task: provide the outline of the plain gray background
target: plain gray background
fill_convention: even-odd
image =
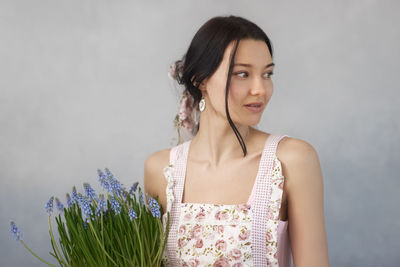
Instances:
[[[399,125],[400,103],[399,69],[400,25],[398,1],[170,1],[116,1],[1,0],[0,9],[0,91],[0,249],[0,266],[43,266],[40,262],[28,253],[10,234],[9,221],[15,220],[29,246],[46,259],[56,263],[48,253],[51,249],[44,205],[52,194],[65,201],[65,195],[75,184],[82,192],[82,183],[88,181],[98,190],[96,169],[108,167],[126,187],[139,180],[142,185],[144,159],[153,152],[172,146],[175,135],[173,120],[178,109],[179,89],[167,76],[169,65],[183,55],[197,29],[210,18],[217,15],[235,15],[242,16],[258,24],[271,38],[275,54],[274,94],[258,127],[266,132],[281,133],[308,141],[318,152],[324,177],[325,215],[331,266],[400,266],[400,217],[399,212],[400,130]]]

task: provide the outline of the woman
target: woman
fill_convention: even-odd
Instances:
[[[310,144],[302,140],[284,135],[266,133],[255,128],[272,96],[273,84],[271,77],[274,68],[272,48],[269,37],[256,25],[240,16],[213,17],[201,27],[194,37],[184,58],[172,66],[172,77],[185,87],[181,102],[181,112],[176,119],[181,134],[185,131],[195,136],[191,139],[182,141],[175,147],[155,152],[146,159],[144,173],[144,191],[154,197],[158,196],[164,211],[164,224],[170,212],[170,231],[164,256],[166,265],[179,266],[279,266],[290,266],[292,260],[296,267],[329,266],[327,242],[324,222],[323,197],[323,181],[317,152]]]

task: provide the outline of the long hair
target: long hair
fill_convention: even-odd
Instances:
[[[201,91],[198,87],[205,78],[212,76],[222,61],[225,50],[231,42],[236,42],[230,59],[228,75],[226,83],[225,98],[226,114],[228,121],[236,136],[243,150],[244,156],[247,154],[247,149],[242,137],[230,117],[228,105],[228,96],[235,56],[240,40],[245,39],[250,39],[263,41],[266,43],[272,58],[273,54],[271,41],[263,30],[254,23],[242,17],[230,15],[231,16],[217,16],[210,19],[201,26],[194,36],[187,51],[181,59],[175,62],[176,66],[174,75],[180,85],[181,83],[194,99],[193,107],[197,106],[202,97]],[[197,129],[201,126],[199,122]]]

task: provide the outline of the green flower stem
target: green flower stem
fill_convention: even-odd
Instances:
[[[162,255],[165,245],[164,246],[166,239],[167,238],[162,235],[160,235],[160,243],[161,245],[158,250],[156,255],[153,260],[152,264],[155,266],[159,266],[160,262],[162,259]],[[162,223],[158,223],[160,233],[164,232],[163,231],[163,227]],[[167,232],[166,235],[167,237]]]
[[[101,231],[102,243],[101,243],[104,248],[104,233],[103,218],[103,211],[102,209],[100,213],[101,221]],[[106,261],[105,254],[103,254],[103,259],[105,263]]]
[[[50,232],[51,240],[54,245],[55,251],[54,251],[61,266],[62,265],[68,266],[65,262],[61,255],[61,254],[58,249],[56,242],[55,242],[52,230],[51,223],[51,219],[49,214],[48,218],[49,228]]]
[[[114,265],[117,265],[109,254],[108,254],[103,245],[100,241],[96,233],[95,229],[94,229],[91,221],[89,221],[88,225],[89,225],[92,231],[92,232],[94,235],[100,246],[103,250],[105,254],[111,261]]]
[[[55,217],[57,223],[58,229],[58,231],[60,235],[60,239],[59,243],[60,243],[61,250],[65,258],[65,261],[69,264],[71,264],[68,251],[66,250],[69,250],[68,245],[68,238],[66,234],[64,223],[62,222],[61,215],[57,216],[59,217]],[[65,208],[64,207],[64,212],[67,212]]]
[[[20,240],[20,241],[25,248],[34,256],[44,263],[48,265],[54,267],[58,267],[54,265],[50,263],[49,263],[41,258],[31,250],[23,240]]]
[[[143,266],[143,262],[144,256],[143,248],[140,236],[138,235],[138,239],[140,251],[140,256],[141,262],[140,260],[141,266]],[[139,231],[138,227],[136,223],[136,221],[134,221],[134,225],[137,232],[138,233],[139,233]]]

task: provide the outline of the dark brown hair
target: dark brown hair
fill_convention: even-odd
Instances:
[[[231,57],[226,85],[225,103],[226,107],[226,115],[230,125],[238,139],[245,157],[247,150],[242,137],[230,117],[228,106],[228,95],[235,55],[240,40],[245,39],[250,39],[264,41],[268,47],[271,57],[273,57],[272,44],[264,31],[254,23],[244,18],[231,15],[229,16],[218,16],[210,19],[200,27],[194,36],[187,51],[184,55],[181,60],[176,61],[175,76],[179,84],[184,85],[185,89],[193,96],[194,102],[194,106],[198,104],[202,97],[201,91],[198,87],[204,79],[211,76],[216,70],[222,61],[225,50],[230,43],[234,41],[235,46]]]

